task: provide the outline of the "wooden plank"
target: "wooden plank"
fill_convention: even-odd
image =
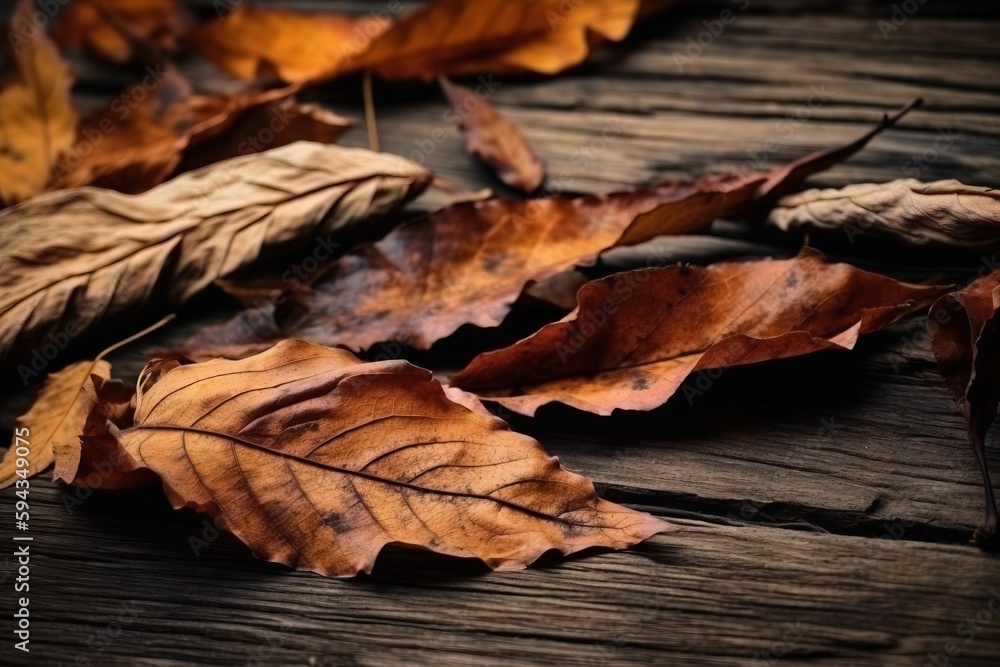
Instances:
[[[330,580],[257,561],[236,541],[223,535],[194,554],[188,539],[203,532],[202,520],[188,512],[172,512],[158,493],[93,496],[68,512],[51,482],[38,482],[32,488],[34,529],[31,590],[33,629],[31,664],[71,664],[96,632],[121,623],[122,631],[91,664],[122,664],[140,654],[144,664],[244,664],[256,654],[266,664],[385,665],[397,660],[416,665],[490,665],[503,655],[505,665],[569,664],[622,665],[678,663],[694,665],[770,664],[766,651],[788,643],[782,664],[855,665],[914,665],[954,641],[961,647],[960,665],[991,665],[1000,650],[1000,562],[969,547],[803,533],[767,527],[731,527],[684,520],[684,531],[656,538],[628,552],[592,554],[568,560],[552,559],[525,571],[487,574],[476,563],[397,550],[382,555],[372,576],[355,580]],[[984,608],[996,594],[995,615],[968,643],[955,627]]]

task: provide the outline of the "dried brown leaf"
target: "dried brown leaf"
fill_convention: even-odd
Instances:
[[[151,382],[140,381],[133,428],[108,431],[135,470],[149,469],[160,476],[171,504],[205,512],[249,546],[258,557],[331,576],[349,576],[370,571],[382,546],[394,543],[456,556],[480,558],[494,569],[521,569],[552,548],[566,554],[594,546],[622,548],[674,527],[664,521],[599,499],[588,479],[565,470],[531,438],[510,431],[504,422],[468,404],[476,399],[466,394],[447,394],[428,372],[398,360],[364,364],[346,351],[287,340],[265,353],[240,361],[217,360],[172,368]],[[153,362],[144,373],[155,372],[159,362]]]
[[[508,185],[528,193],[536,191],[544,179],[544,167],[523,136],[518,127],[494,109],[486,100],[471,89],[453,83],[440,76],[439,84],[452,106],[451,114],[457,121],[464,134],[467,151],[477,156],[493,168],[501,180]]]
[[[348,121],[314,104],[297,104],[290,96],[297,90],[293,87],[231,95],[194,93],[189,83],[174,66],[167,64],[149,68],[146,76],[82,122],[75,144],[56,165],[51,189],[95,185],[133,194],[148,190],[176,174],[226,159],[282,146],[297,141],[332,142],[351,126]]]
[[[76,439],[95,403],[92,378],[110,379],[111,367],[106,360],[76,362],[50,375],[35,402],[29,410],[18,418],[17,429],[26,428],[30,431],[28,462],[28,476],[34,476],[48,468],[53,462],[53,443],[65,442]],[[0,464],[0,489],[5,488],[19,479],[17,461],[16,437]]]
[[[44,194],[0,213],[0,223],[7,241],[0,250],[0,359],[26,355],[33,344],[59,334],[71,324],[79,335],[101,324],[102,331],[134,315],[135,309],[149,303],[162,306],[181,303],[216,279],[246,266],[270,252],[289,250],[307,243],[329,243],[328,236],[391,211],[424,188],[431,176],[417,165],[395,156],[304,141],[260,154],[239,157],[178,177],[139,196],[92,188],[80,188]]]
[[[541,405],[557,402],[606,416],[616,409],[649,410],[664,404],[693,372],[785,358],[826,350],[853,348],[858,336],[875,331],[932,303],[946,288],[906,284],[843,264],[829,264],[818,252],[806,249],[795,259],[713,264],[707,267],[676,266],[623,272],[586,284],[578,294],[578,308],[567,317],[506,348],[480,355],[451,379],[451,384],[498,402],[516,412],[532,416]]]
[[[927,183],[912,179],[901,179],[883,184],[855,184],[839,189],[813,189],[782,198],[769,217],[770,222],[785,231],[805,227],[819,229],[843,229],[850,241],[869,231],[896,237],[915,245],[935,244],[983,250],[1000,248],[1000,189],[965,185],[954,179]]]
[[[157,482],[158,478],[147,470],[133,470],[129,461],[109,432],[131,427],[134,423],[135,397],[135,388],[121,381],[92,376],[85,388],[92,396],[92,404],[83,424],[72,436],[53,442],[52,451],[55,461],[54,479],[77,487],[84,486],[91,490],[120,490],[148,486]]]
[[[985,444],[986,434],[996,417],[1000,398],[1000,271],[996,271],[973,282],[963,289],[942,297],[933,305],[928,322],[928,330],[933,351],[943,375],[966,421],[969,438],[978,459],[983,478],[986,498],[986,519],[975,536],[982,545],[994,548],[998,547],[998,515],[986,459]]]

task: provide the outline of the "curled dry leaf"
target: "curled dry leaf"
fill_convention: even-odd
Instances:
[[[769,215],[769,222],[784,230],[806,227],[821,229],[842,229],[850,241],[869,231],[899,238],[911,244],[922,245],[931,243],[949,246],[984,250],[1000,248],[1000,190],[963,184],[954,179],[927,183],[912,179],[901,179],[883,184],[855,184],[839,189],[813,189],[782,198]]]
[[[493,108],[487,101],[470,89],[450,82],[444,77],[440,77],[438,82],[452,106],[452,116],[458,120],[459,126],[464,133],[466,149],[492,167],[503,182],[512,187],[529,193],[538,189],[544,178],[544,170],[540,161],[517,127]]]
[[[255,316],[263,332],[280,331],[285,336],[364,351],[380,342],[396,340],[422,350],[466,324],[482,327],[498,326],[526,286],[576,266],[591,264],[601,251],[616,245],[639,243],[659,235],[695,233],[706,230],[716,218],[734,215],[855,153],[880,130],[897,121],[912,103],[846,146],[812,153],[776,170],[733,176],[708,176],[694,182],[675,182],[612,195],[571,198],[558,196],[531,200],[499,199],[449,206],[397,228],[377,243],[361,247],[337,259],[324,274],[314,274],[309,284],[290,290],[272,318]],[[215,331],[201,343],[230,357],[258,349],[267,336],[245,331],[250,318],[242,316]],[[248,348],[239,346],[251,336],[258,346]]]
[[[35,402],[29,410],[18,418],[17,428],[29,428],[31,445],[25,458],[29,461],[28,472],[33,476],[47,469],[53,462],[53,444],[73,440],[81,433],[88,415],[97,401],[92,387],[93,378],[110,379],[111,367],[107,360],[99,360],[78,362],[50,375]],[[0,464],[0,489],[10,486],[19,478],[16,462],[18,458],[15,439]]]
[[[53,33],[54,39],[63,47],[84,52],[96,58],[118,64],[145,59],[136,49],[136,42],[147,42],[154,45],[162,53],[174,53],[179,49],[181,37],[191,25],[191,20],[178,0],[71,0],[66,7],[59,10]]]
[[[554,74],[582,62],[588,56],[592,45],[602,40],[619,41],[627,35],[640,9],[640,0],[591,0],[575,3],[562,0],[482,0],[472,3],[461,0],[436,0],[427,7],[405,17],[372,42],[371,46],[352,62],[352,69],[372,69],[387,79],[416,79],[431,80],[440,75],[451,76],[534,72],[544,74]]]
[[[260,8],[249,5],[241,5],[221,19],[207,23],[192,32],[190,39],[191,47],[233,77],[244,80],[275,77],[290,83],[300,83],[328,78],[343,72],[357,55],[366,48],[371,40],[389,27],[389,21],[373,16],[354,18],[345,15],[306,13],[283,9]]]
[[[132,196],[95,188],[80,188],[45,194],[0,213],[7,240],[0,250],[0,358],[29,356],[31,347],[62,333],[71,324],[79,335],[100,324],[105,331],[147,304],[180,304],[216,279],[246,266],[269,252],[287,250],[305,243],[330,244],[329,235],[395,209],[425,187],[431,176],[419,166],[393,155],[301,142],[259,154],[239,157],[180,176],[148,192]]]
[[[60,153],[72,145],[76,129],[77,116],[70,98],[72,78],[69,68],[61,59],[55,46],[33,22],[35,5],[29,0],[21,0],[13,15],[5,44],[5,66],[2,89],[0,93],[0,203],[7,204],[24,200],[42,191],[49,179],[51,169]]]
[[[160,477],[171,504],[205,512],[249,546],[258,557],[331,576],[350,576],[371,570],[381,547],[392,542],[449,555],[480,558],[494,569],[521,569],[552,548],[567,554],[589,547],[623,548],[673,527],[665,521],[599,499],[588,479],[565,470],[534,439],[510,431],[505,423],[482,410],[466,407],[472,396],[447,394],[429,372],[399,360],[364,364],[346,351],[286,340],[265,353],[240,361],[217,360],[171,368],[153,381],[140,380],[133,428],[108,430],[133,470],[149,469]],[[153,362],[143,374],[156,373],[159,362]]]
[[[104,357],[113,351],[159,328],[174,318],[172,314],[152,326],[104,350],[92,361],[78,362],[50,375],[30,410],[18,419],[18,426],[30,430],[30,454],[26,457],[31,465],[25,470],[19,470],[16,465],[17,451],[12,445],[0,466],[0,490],[15,481],[15,474],[21,479],[44,472],[53,462],[59,448],[63,450],[62,462],[64,469],[70,459],[75,470],[79,460],[79,434],[86,432],[85,427],[98,415],[97,423],[103,431],[104,422],[110,420],[119,425],[131,419],[130,400],[134,391],[120,382],[109,380],[111,367]],[[37,375],[49,361],[37,350],[30,361],[30,368],[24,364],[19,367],[22,381],[27,384],[32,375]],[[75,334],[75,328],[68,328],[62,342],[57,338],[48,343],[49,348],[64,343]],[[57,467],[56,478],[60,477]]]
[[[973,282],[965,288],[942,297],[933,306],[927,323],[932,348],[943,376],[966,420],[969,438],[978,459],[983,478],[986,498],[986,516],[983,526],[976,532],[976,539],[981,545],[993,548],[1000,546],[997,509],[990,480],[985,450],[986,434],[996,417],[1000,398],[1000,269]]]
[[[174,66],[161,64],[148,68],[145,77],[82,122],[75,144],[63,156],[54,169],[52,189],[95,185],[133,194],[150,189],[176,174],[226,159],[281,146],[297,141],[332,142],[351,126],[349,121],[312,104],[302,106],[289,97],[296,91],[293,87],[231,95],[194,93],[189,83]]]
[[[852,348],[860,335],[875,331],[932,303],[946,288],[906,284],[843,264],[829,264],[818,252],[806,249],[795,259],[713,264],[707,267],[676,266],[621,272],[585,285],[578,294],[578,308],[565,318],[504,349],[481,354],[451,379],[451,384],[497,402],[520,414],[533,415],[542,404],[557,402],[606,416],[616,409],[649,410],[664,404],[695,371],[756,363],[828,350]]]
[[[136,388],[121,381],[92,376],[85,388],[92,397],[91,407],[82,426],[73,436],[55,441],[52,447],[55,462],[54,479],[75,486],[84,486],[91,490],[123,490],[152,485],[158,482],[156,475],[145,469],[134,469],[128,456],[123,452],[110,432],[133,427],[136,404]],[[69,496],[65,501],[70,502],[76,496]]]

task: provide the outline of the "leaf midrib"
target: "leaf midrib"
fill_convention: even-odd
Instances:
[[[286,452],[270,448],[232,434],[176,425],[160,424],[145,424],[133,427],[130,431],[148,430],[175,431],[220,438],[266,453],[318,467],[336,473],[423,493],[493,502],[509,509],[540,519],[567,525],[593,529],[594,525],[572,521],[554,516],[505,500],[482,494],[436,489],[385,478],[380,476],[327,464]],[[244,474],[244,480],[248,482]]]

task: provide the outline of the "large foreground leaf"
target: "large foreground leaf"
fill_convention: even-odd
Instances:
[[[797,356],[824,350],[851,349],[860,335],[874,331],[931,304],[943,292],[943,288],[907,284],[841,264],[828,264],[819,253],[807,249],[794,259],[715,264],[707,267],[678,266],[622,272],[587,284],[578,292],[578,309],[565,318],[504,349],[481,354],[451,380],[452,384],[496,401],[517,412],[530,415],[547,402],[560,402],[605,416],[615,409],[650,410],[663,404],[693,372]]]
[[[266,352],[241,361],[215,360],[161,371],[162,362],[152,362],[140,377],[134,427],[120,431],[112,426],[98,446],[113,438],[135,470],[148,469],[160,476],[172,505],[204,511],[247,544],[259,557],[331,576],[348,576],[370,571],[381,548],[392,542],[456,556],[478,557],[495,569],[522,568],[552,548],[566,554],[594,546],[623,548],[673,526],[664,521],[599,499],[588,479],[563,469],[532,438],[510,431],[504,422],[490,415],[469,394],[455,394],[453,401],[429,372],[399,361],[364,364],[346,351],[288,340]],[[84,439],[84,456],[94,442]]]

